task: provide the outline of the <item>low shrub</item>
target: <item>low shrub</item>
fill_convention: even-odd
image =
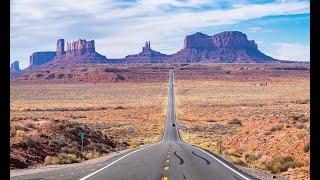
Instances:
[[[243,152],[240,150],[230,149],[226,151],[226,155],[229,156],[233,156],[238,158],[242,157]]]
[[[284,127],[289,128],[293,127],[292,126],[288,124]]]
[[[236,119],[233,119],[229,121],[228,120],[228,124],[231,124],[242,125],[241,121],[235,118]]]
[[[251,163],[259,159],[260,159],[261,156],[260,155],[250,154],[248,153],[244,155],[244,158],[247,163]]]
[[[303,100],[299,100],[295,101],[295,103],[300,104],[309,104],[310,102],[310,100],[309,99],[305,99]]]
[[[89,143],[91,144],[86,145],[86,149],[90,150],[91,151],[96,150],[97,149],[97,145],[95,143],[91,142]]]
[[[290,120],[297,121],[301,118],[303,118],[303,115],[293,115],[288,118],[292,119]]]
[[[74,147],[70,147],[66,146],[64,148],[63,146],[60,150],[65,153],[70,154],[74,154],[78,157],[83,157],[82,153]]]
[[[132,142],[130,145],[130,147],[134,149],[138,147],[138,143],[136,142]]]
[[[19,141],[24,141],[27,137],[26,133],[24,132],[26,131],[18,130],[16,131],[16,135]]]
[[[10,126],[10,137],[12,137],[16,136],[16,133],[17,131],[15,127],[13,127],[11,128]]]
[[[32,137],[28,136],[23,140],[23,144],[24,142],[27,148],[32,148],[36,147],[37,142],[32,138]]]
[[[109,147],[102,146],[100,150],[101,153],[109,153],[111,151],[107,148]]]
[[[126,109],[122,106],[118,106],[116,107],[114,108],[116,109]]]
[[[298,139],[300,140],[307,136],[308,135],[304,132],[301,132],[297,134]]]
[[[299,129],[303,129],[305,127],[304,124],[299,123],[299,125],[298,123],[295,127]]]
[[[279,124],[274,126],[269,130],[272,132],[278,131],[283,129],[282,128],[285,126],[283,124]]]
[[[294,161],[292,157],[288,156],[284,156],[282,157],[277,157],[272,160],[265,163],[265,169],[271,172],[272,173],[278,173],[286,171],[290,168],[294,168],[302,166],[302,163],[301,163]]]
[[[88,152],[85,157],[87,158],[85,159],[91,159],[96,158],[101,156],[101,154],[100,153],[95,151],[90,151],[92,152]]]
[[[47,134],[41,131],[37,132],[39,133],[39,137],[42,138],[47,138],[49,136]]]
[[[207,120],[207,122],[217,122],[217,120],[212,119],[208,119],[210,120]]]
[[[44,160],[44,164],[46,165],[57,164],[59,163],[59,161],[57,157],[47,156],[46,156]]]
[[[242,166],[247,166],[247,165],[242,159],[238,158],[235,158],[232,160],[234,164]]]
[[[34,124],[29,122],[29,123],[26,124],[26,127],[29,128],[34,128]]]
[[[309,118],[301,117],[297,120],[297,121],[301,123],[304,123],[309,122]]]
[[[78,115],[78,116],[71,114],[73,115],[68,116],[73,119],[83,118],[87,118],[87,117],[83,115]]]
[[[264,135],[268,135],[267,136],[272,134],[271,131],[267,130],[269,131],[264,132]]]
[[[74,154],[63,153],[59,153],[57,157],[59,162],[59,164],[65,164],[76,163],[81,162],[81,158],[78,157]]]
[[[63,124],[59,124],[57,127],[58,129],[63,130],[65,126]]]
[[[66,140],[64,136],[62,135],[55,135],[57,136],[52,136],[50,139],[49,143],[51,144],[52,143],[60,145],[58,146],[62,146],[66,145]]]
[[[306,153],[309,152],[310,148],[310,142],[308,142],[308,143],[304,145],[303,151]]]

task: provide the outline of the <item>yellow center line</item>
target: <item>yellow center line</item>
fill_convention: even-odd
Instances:
[[[167,159],[166,161],[168,164],[169,160],[169,159]]]
[[[169,170],[169,166],[165,166],[164,169],[165,170]]]
[[[162,180],[168,180],[168,177],[167,176],[163,176]]]

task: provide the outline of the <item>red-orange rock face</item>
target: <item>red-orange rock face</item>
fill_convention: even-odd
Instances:
[[[198,32],[192,35],[186,36],[184,42],[184,48],[176,53],[171,55],[167,60],[167,62],[206,62],[218,62],[222,63],[245,62],[257,63],[260,62],[275,62],[278,61],[266,55],[259,51],[257,46],[255,42],[248,40],[246,35],[240,32],[236,31],[227,31],[211,36]]]
[[[108,60],[107,59],[106,57],[96,52],[95,51],[95,44],[94,40],[88,41],[80,39],[75,42],[67,42],[67,50],[65,53],[64,48],[64,41],[63,39],[59,39],[57,43],[57,55],[56,55],[51,63],[55,64],[58,63],[104,63]]]

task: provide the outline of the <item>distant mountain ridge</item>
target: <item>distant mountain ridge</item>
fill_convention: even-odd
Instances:
[[[116,59],[109,59],[95,51],[95,44],[94,40],[88,41],[81,39],[71,43],[67,43],[67,51],[64,50],[64,39],[59,39],[57,42],[56,51],[36,52],[30,56],[30,67],[43,65],[66,64],[97,64],[95,63],[110,64],[147,63],[197,63],[201,62],[210,63],[264,63],[287,62],[289,61],[281,61],[273,58],[265,54],[258,50],[258,47],[254,40],[248,40],[247,35],[238,31],[226,31],[210,36],[201,32],[197,32],[191,35],[187,35],[184,40],[184,45],[182,49],[175,53],[169,55],[153,50],[149,41],[146,42],[140,53],[132,55],[128,55],[124,58]]]

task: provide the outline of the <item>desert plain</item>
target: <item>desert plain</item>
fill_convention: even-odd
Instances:
[[[227,158],[240,166],[259,169],[294,179],[309,179],[309,134],[310,127],[309,111],[310,99],[309,94],[310,68],[309,64],[301,63],[288,64],[186,64],[164,65],[128,65],[124,66],[108,65],[83,65],[70,68],[59,68],[50,69],[46,67],[27,72],[20,76],[12,78],[10,88],[10,125],[10,144],[11,148],[10,159],[11,168],[23,168],[48,164],[80,162],[84,160],[93,158],[110,152],[128,148],[135,148],[139,145],[154,143],[160,140],[164,129],[163,125],[166,119],[167,92],[168,84],[167,73],[170,69],[175,68],[175,88],[177,111],[177,119],[182,140],[201,147]],[[84,146],[81,146],[79,132],[86,132]],[[37,156],[39,147],[47,150],[41,151],[41,156]]]

